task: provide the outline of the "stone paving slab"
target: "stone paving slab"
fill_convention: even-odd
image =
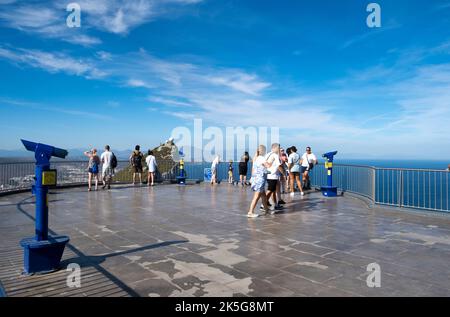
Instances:
[[[18,242],[23,238],[34,234],[34,199],[28,192],[0,198],[0,280],[9,296],[265,296],[450,296],[450,217],[431,213],[425,214],[403,210],[367,207],[366,202],[352,196],[326,199],[313,191],[303,197],[284,197],[287,202],[285,213],[248,220],[246,214],[252,193],[249,189],[223,184],[216,186],[201,184],[182,187],[175,185],[163,185],[152,188],[125,186],[116,186],[110,191],[87,192],[84,188],[53,190],[50,196],[50,227],[53,232],[69,235],[71,240],[63,256],[62,269],[51,274],[28,276],[22,275],[22,251]],[[366,283],[367,265],[375,262],[381,266],[381,288],[369,288]],[[81,288],[69,288],[66,284],[68,273],[65,269],[70,262],[81,265]]]

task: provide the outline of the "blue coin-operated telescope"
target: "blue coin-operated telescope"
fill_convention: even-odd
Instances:
[[[337,195],[337,187],[333,186],[332,180],[333,166],[334,157],[339,152],[335,151],[333,152],[329,152],[322,155],[322,157],[326,159],[325,166],[327,170],[327,186],[325,186],[321,187],[322,194],[327,197],[336,197]]]
[[[35,236],[23,239],[20,243],[24,250],[24,270],[27,274],[51,272],[59,268],[60,263],[66,243],[70,240],[68,236],[49,236],[48,231],[48,191],[49,187],[56,186],[57,178],[56,170],[50,169],[50,161],[51,157],[65,158],[69,153],[65,150],[48,145],[21,140],[26,149],[35,153],[36,164],[35,169],[35,182],[32,188],[32,192],[35,196],[36,203],[35,224]]]

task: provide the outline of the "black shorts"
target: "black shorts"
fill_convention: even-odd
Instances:
[[[290,172],[290,175],[293,177],[299,177],[300,176],[300,172]]]
[[[143,171],[143,170],[142,166],[133,166],[133,172],[136,173],[142,173]]]
[[[269,179],[267,180],[268,186],[268,191],[273,192],[277,191],[276,190],[276,188],[278,181],[278,180]]]
[[[244,162],[240,162],[239,165],[239,175],[244,175],[246,176],[248,172],[248,170],[247,163]]]

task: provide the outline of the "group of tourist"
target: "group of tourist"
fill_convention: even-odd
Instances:
[[[89,158],[88,169],[88,191],[92,191],[92,181],[95,180],[95,190],[98,190],[98,186],[100,170],[100,164],[102,168],[101,175],[101,180],[103,183],[102,189],[111,188],[111,183],[118,163],[117,158],[111,150],[110,146],[106,145],[103,152],[100,157],[99,157],[95,148],[89,151],[84,152],[84,155]],[[129,157],[129,161],[132,168],[133,180],[133,185],[136,185],[136,177],[139,176],[139,183],[142,183],[143,166],[143,162],[146,162],[148,171],[147,182],[148,186],[154,186],[155,179],[155,175],[157,168],[157,163],[154,154],[151,150],[148,150],[146,158],[140,150],[140,146],[136,145],[134,150]]]
[[[285,150],[280,147],[279,143],[273,143],[270,153],[266,153],[266,146],[260,145],[252,161],[252,175],[249,183],[247,182],[248,164],[250,157],[248,152],[245,152],[239,163],[239,181],[235,181],[233,176],[234,172],[233,162],[230,161],[228,167],[228,183],[232,184],[251,185],[254,195],[248,213],[248,218],[255,218],[267,213],[274,214],[279,211],[283,210],[285,202],[282,198],[282,194],[289,193],[294,197],[296,189],[295,184],[302,197],[305,189],[310,191],[311,187],[309,175],[314,166],[318,164],[317,158],[312,152],[311,147],[307,147],[305,152],[301,157],[297,152],[297,148],[293,146]],[[211,165],[211,185],[220,183],[218,176],[218,169],[220,162],[220,157],[216,156]],[[262,200],[261,214],[255,213],[255,209],[259,200]]]
[[[295,185],[296,183],[301,196],[305,195],[303,190],[311,189],[309,175],[314,166],[318,164],[317,158],[312,152],[311,148],[307,146],[305,154],[300,157],[295,146],[289,148],[285,150],[280,148],[280,144],[273,143],[270,152],[266,154],[266,146],[260,145],[253,159],[253,164],[251,182],[251,188],[255,192],[247,215],[250,218],[256,218],[267,213],[274,214],[279,211],[282,211],[285,203],[281,197],[282,193],[289,191],[291,196],[295,196]],[[261,214],[255,213],[255,209],[260,198],[262,202]],[[302,175],[303,185],[300,179],[300,175]]]

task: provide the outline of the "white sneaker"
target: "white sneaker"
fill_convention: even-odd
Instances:
[[[301,196],[304,196],[304,192],[301,192]]]
[[[290,194],[291,197],[294,197],[295,195],[294,191],[293,193],[292,191]]]
[[[247,217],[250,218],[255,218],[259,217],[259,215],[255,213],[249,214],[248,212]]]

